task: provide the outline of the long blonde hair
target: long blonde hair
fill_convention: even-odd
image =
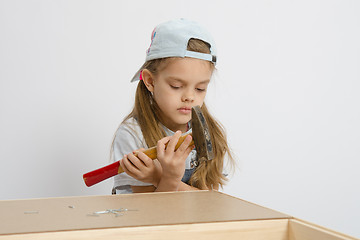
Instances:
[[[202,161],[196,169],[189,181],[190,185],[202,189],[208,189],[222,187],[227,179],[223,172],[224,159],[227,154],[230,165],[234,165],[234,160],[227,142],[225,131],[221,124],[212,117],[204,102],[201,109],[208,124],[214,151],[214,159],[209,161]],[[155,101],[143,82],[144,81],[139,81],[135,96],[135,104],[133,109],[129,115],[125,117],[124,122],[129,119],[134,117],[137,120],[146,143],[150,147],[155,146],[160,139],[166,136],[166,134],[160,122],[159,115],[159,108]],[[165,58],[147,61],[142,67],[142,69],[146,69],[155,75],[173,58]],[[210,53],[210,47],[207,43],[197,39],[190,39],[187,48],[190,51],[194,51],[204,53]],[[212,68],[214,69],[213,62],[208,64],[212,64]]]

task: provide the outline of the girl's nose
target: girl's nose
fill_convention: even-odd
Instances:
[[[193,91],[185,91],[182,97],[182,101],[185,102],[190,102],[194,101],[194,95]]]

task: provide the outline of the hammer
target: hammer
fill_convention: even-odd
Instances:
[[[214,157],[213,149],[209,132],[209,128],[201,110],[200,106],[196,106],[192,108],[192,133],[187,134],[180,137],[178,142],[175,147],[175,150],[179,148],[182,143],[185,139],[187,135],[192,135],[193,141],[188,145],[193,145],[194,143],[197,152],[197,156],[199,161],[208,160],[212,160]],[[84,174],[83,177],[85,184],[89,187],[104,180],[124,172],[120,165],[119,161],[118,161],[106,166]],[[152,159],[157,159],[157,151],[156,146],[144,150],[144,153]],[[134,155],[137,156],[137,154]]]

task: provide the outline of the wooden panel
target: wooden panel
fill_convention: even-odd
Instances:
[[[269,219],[276,219],[289,218],[289,216],[267,208],[262,207],[216,191],[197,191],[193,192],[157,193],[104,196],[78,197],[21,200],[7,201],[0,201],[0,234],[42,232],[50,231],[73,230],[140,226],[179,224],[236,221],[242,220]],[[97,216],[89,216],[91,213],[108,209],[118,209],[125,208],[137,211],[131,211],[125,212],[123,216],[116,217],[114,214],[104,214]]]
[[[317,240],[321,239],[332,240],[357,240],[354,238],[325,228],[297,219],[290,219],[289,222],[289,240]]]
[[[287,235],[288,219],[282,219],[280,220],[263,220],[245,221],[218,223],[187,224],[175,225],[152,226],[144,227],[117,228],[93,230],[73,231],[38,233],[25,234],[7,235],[0,236],[0,240],[8,240],[12,239],[23,240],[44,240],[61,239],[86,240],[90,239],[95,240],[105,240],[125,239],[129,240],[140,239],[166,240],[170,239],[179,240],[193,239],[202,240],[236,240],[240,239],[257,240],[287,240]]]

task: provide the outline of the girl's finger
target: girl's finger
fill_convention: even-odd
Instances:
[[[136,175],[135,173],[140,171],[134,167],[129,161],[127,157],[127,156],[126,154],[122,160],[120,160],[120,165],[126,174],[127,174],[132,177],[135,177]]]
[[[128,157],[129,161],[134,165],[134,167],[141,171],[142,168],[143,170],[144,164],[138,157],[137,157],[133,154],[129,154]]]
[[[171,138],[171,136],[167,136],[163,138],[158,141],[158,144],[160,144],[164,145],[168,143]]]
[[[124,157],[122,161],[125,167],[129,172],[136,173],[140,172],[138,168],[129,160],[129,155],[126,155],[126,157]]]
[[[134,153],[132,154],[139,154],[139,152],[141,152],[145,151],[145,148],[141,148],[132,152]]]
[[[171,137],[170,136],[166,136],[168,137],[165,137],[158,141],[157,144],[156,149],[157,147],[157,153],[158,159],[163,157],[164,156],[164,152],[166,147],[165,144],[167,144],[169,141]]]
[[[125,173],[127,169],[125,166],[123,162],[123,160],[122,158],[119,162],[121,167],[124,171]],[[125,158],[128,156],[126,155],[123,157]]]
[[[181,135],[181,131],[176,131],[174,135],[171,138],[166,148],[166,150],[171,151],[169,152],[173,152],[175,151],[175,147],[178,142]]]
[[[188,147],[184,152],[184,153],[187,157],[194,148],[194,145],[192,145]]]
[[[183,152],[188,148],[190,143],[191,143],[192,137],[193,136],[190,135],[186,136],[186,137],[183,142],[180,146],[176,151],[177,152]]]
[[[139,160],[143,162],[144,165],[148,167],[151,166],[153,160],[144,153],[142,152],[138,152],[138,156]]]

